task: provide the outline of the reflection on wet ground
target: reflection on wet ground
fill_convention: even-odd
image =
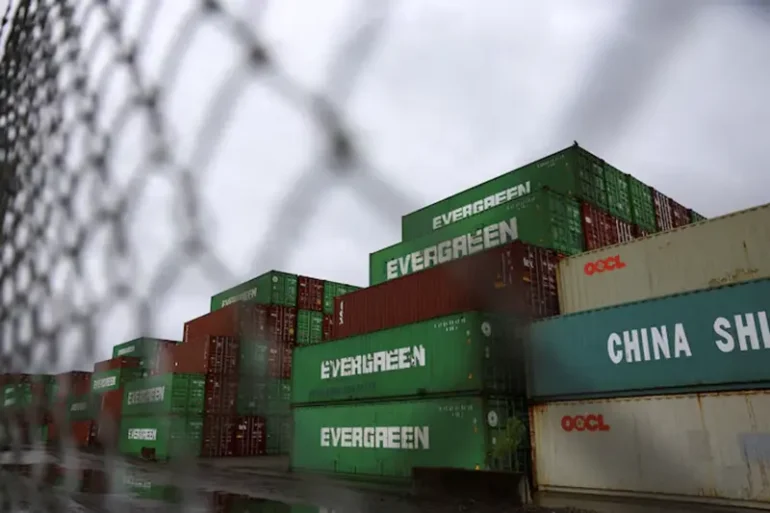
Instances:
[[[161,483],[138,474],[129,474],[118,476],[96,469],[73,469],[50,463],[36,465],[24,464],[1,464],[0,470],[22,478],[27,478],[36,482],[39,488],[46,487],[63,492],[72,500],[90,509],[109,511],[109,506],[119,504],[146,505],[148,501],[166,505],[165,509],[170,510],[170,505],[185,502],[196,511],[216,513],[339,513],[324,507],[300,504],[292,504],[231,493],[196,491],[192,494],[173,484]],[[7,497],[13,495],[12,490],[7,489],[9,483],[13,486],[12,481],[0,480],[0,497]],[[14,508],[2,508],[3,511],[14,511]]]

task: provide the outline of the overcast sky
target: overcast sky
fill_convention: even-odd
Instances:
[[[109,128],[115,147],[110,163],[111,186],[95,186],[104,206],[129,189],[130,179],[144,178],[131,221],[130,265],[104,252],[105,239],[97,237],[90,246],[87,279],[62,286],[57,302],[106,305],[93,358],[74,351],[63,356],[83,368],[109,356],[111,346],[138,335],[136,302],[108,300],[107,286],[121,277],[142,297],[153,283],[165,292],[153,295],[152,336],[181,339],[183,322],[207,312],[211,294],[273,268],[366,286],[369,253],[399,241],[401,215],[577,142],[584,147],[704,215],[713,216],[769,201],[770,92],[770,22],[754,11],[733,6],[696,8],[686,0],[631,3],[614,0],[512,2],[508,0],[406,0],[395,2],[341,109],[365,162],[356,170],[379,179],[335,179],[326,171],[323,158],[324,138],[309,103],[281,81],[322,93],[340,66],[339,51],[346,45],[357,53],[366,52],[368,31],[346,44],[381,2],[285,0],[269,2],[263,11],[256,2],[228,2],[236,17],[246,20],[283,71],[278,82],[269,71],[249,71],[234,28],[223,19],[196,18],[181,50],[172,47],[193,2],[166,2],[151,27],[140,14],[153,0],[132,0],[124,16],[124,35],[143,40],[141,60],[142,87],[158,83],[165,87],[163,118],[174,160],[193,169],[201,202],[202,238],[222,265],[191,266],[180,250],[181,240],[189,229],[177,215],[185,197],[176,171],[147,164],[149,126],[141,115],[131,116],[124,129]],[[99,110],[100,126],[107,127],[127,97],[138,89],[122,66],[111,67],[97,87],[97,77],[116,57],[108,36],[86,58],[93,87],[105,95]],[[84,26],[84,47],[91,45],[106,19],[97,13]],[[223,97],[224,122],[208,116],[208,107]],[[310,165],[317,180],[295,184]],[[230,79],[240,84],[223,92],[219,84]],[[282,205],[295,216],[276,219]],[[72,152],[72,170],[83,153]],[[84,200],[83,213],[94,204]],[[157,280],[172,276],[168,286]]]

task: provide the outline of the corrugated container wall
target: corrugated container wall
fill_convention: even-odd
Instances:
[[[584,246],[580,208],[578,201],[549,190],[540,190],[457,222],[424,237],[397,244],[370,254],[370,285],[376,285],[395,278],[421,271],[452,260],[466,258],[470,255],[500,246],[516,240],[537,246],[556,250],[566,254],[582,253]]]
[[[301,310],[305,310],[323,312],[324,287],[324,281],[319,279],[303,276],[298,276],[298,283],[297,308]]]
[[[392,402],[365,403],[294,408],[294,445],[291,454],[291,468],[298,470],[376,477],[410,478],[413,467],[449,467],[476,470],[488,469],[522,471],[528,467],[527,416],[524,406],[504,399],[469,397],[455,397]]]
[[[293,404],[322,403],[371,399],[412,397],[426,394],[487,392],[524,394],[524,370],[523,343],[516,335],[506,319],[476,312],[469,312],[440,318],[340,340],[329,344],[298,348],[294,355],[294,379],[291,386]]]
[[[552,318],[532,324],[528,347],[529,360],[528,389],[532,398],[539,401],[560,399],[678,392],[691,392],[732,388],[755,388],[770,386],[770,278],[740,284]]]
[[[264,304],[272,304],[295,307],[297,302],[298,286],[298,275],[276,271],[270,271],[253,279],[221,292],[211,297],[211,312],[239,302],[247,302],[252,301]]]
[[[466,311],[481,310],[505,311],[527,317],[538,317],[558,314],[558,308],[555,283],[555,268],[558,255],[554,252],[517,242],[500,247],[375,286],[357,291],[337,298],[333,320],[335,338],[344,338]]]
[[[770,391],[653,397],[545,404],[531,408],[531,420],[535,482],[538,489],[601,494],[614,493],[662,499],[675,496],[696,501],[722,500],[743,507],[770,508],[770,489],[767,485],[767,448],[770,444]]]
[[[402,217],[402,241],[409,241],[430,235],[435,231],[470,218],[479,216],[490,209],[518,199],[545,188],[592,203],[606,209],[608,205],[604,174],[604,161],[576,145],[565,149],[416,211]],[[479,217],[470,224],[478,227],[484,224]]]
[[[664,231],[670,230],[675,227],[673,218],[673,214],[671,206],[671,199],[659,191],[653,188],[652,190],[652,194],[655,211],[657,230]]]
[[[562,314],[571,313],[759,278],[770,277],[770,204],[750,209],[630,242],[586,253],[562,260],[559,265],[559,292]]]
[[[581,205],[581,212],[583,232],[585,244],[585,249],[589,251],[616,244],[620,242],[617,219],[610,214],[589,203],[583,202]]]

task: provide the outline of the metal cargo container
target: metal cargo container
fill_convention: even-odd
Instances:
[[[605,248],[562,260],[559,265],[559,295],[563,314],[609,306],[770,276],[770,204],[679,228],[666,233],[660,233],[625,244]]]
[[[323,320],[322,331],[322,341],[332,340],[333,336],[334,324],[333,314],[324,314]]]
[[[770,386],[770,328],[767,314],[770,310],[770,278],[746,283],[547,319],[532,324],[529,345],[529,393],[538,400],[575,397],[594,397],[627,394],[644,394]]]
[[[238,415],[246,416],[253,415],[266,416],[276,414],[286,414],[290,411],[291,391],[291,379],[271,378],[258,380],[242,378],[238,385],[238,396],[237,411]]]
[[[623,220],[629,222],[633,221],[629,186],[629,182],[626,174],[614,167],[605,163],[604,166],[604,177],[607,193],[607,209],[612,216]]]
[[[559,257],[556,252],[516,242],[497,248],[342,296],[336,299],[333,334],[334,338],[343,338],[462,312],[477,310],[492,310],[537,317],[554,315],[558,313],[558,300],[556,292],[556,263]]]
[[[203,414],[205,399],[206,377],[202,374],[169,374],[153,376],[131,382],[125,385],[124,402],[122,412],[122,416],[181,415],[199,415]]]
[[[141,361],[139,358],[127,356],[122,356],[103,361],[96,362],[94,366],[94,373],[101,373],[112,370],[123,368],[134,368],[141,367]]]
[[[140,366],[146,368],[151,368],[155,367],[155,362],[162,347],[170,345],[173,346],[181,342],[169,340],[144,337],[142,337],[114,346],[112,355],[113,359],[123,356],[135,357],[140,359]]]
[[[674,228],[684,226],[692,222],[689,209],[677,202],[670,198],[671,211],[672,217],[672,223]]]
[[[114,389],[102,392],[95,399],[98,403],[98,410],[96,413],[96,439],[104,448],[113,449],[118,447],[123,399],[123,389]]]
[[[235,456],[235,439],[236,417],[229,415],[206,415],[203,419],[203,431],[200,455],[203,457],[220,457]]]
[[[429,235],[435,231],[471,218],[479,217],[469,223],[477,229],[487,223],[481,220],[481,214],[497,206],[512,202],[545,188],[607,208],[607,198],[604,180],[604,161],[575,145],[517,169],[402,217],[402,241],[409,241]]]
[[[320,343],[323,339],[323,329],[324,315],[321,311],[298,310],[297,315],[296,339],[298,345],[308,345]]]
[[[164,460],[175,457],[182,457],[191,458],[199,455],[203,429],[203,418],[198,416],[149,416],[147,417],[126,417],[122,419],[120,427],[120,440],[119,451],[124,454]]]
[[[652,191],[653,202],[655,210],[657,230],[662,231],[666,231],[674,228],[673,215],[671,207],[671,199],[659,191],[653,188]]]
[[[639,226],[640,228],[648,233],[652,233],[658,231],[656,216],[655,204],[653,200],[653,192],[652,188],[630,175],[626,175],[629,186],[630,201],[631,207],[632,223]]]
[[[52,394],[55,400],[65,400],[70,394],[75,395],[80,395],[90,393],[92,376],[93,372],[74,371],[59,374],[54,377],[53,391]]]
[[[67,408],[67,414],[66,419],[70,422],[74,422],[87,420],[91,420],[94,418],[95,408],[95,398],[90,394],[85,394],[87,395],[74,396],[68,401]]]
[[[174,351],[174,372],[186,374],[217,374],[232,375],[237,374],[240,348],[240,339],[232,336],[218,336],[210,335],[205,337],[191,337],[191,344],[185,347],[180,347]]]
[[[286,413],[284,414],[271,414],[266,419],[266,454],[273,455],[290,454],[294,438],[294,428],[293,415]],[[307,441],[312,445],[313,441]]]
[[[706,217],[693,210],[690,210],[689,213],[692,224],[693,223],[699,222],[707,219]]]
[[[229,376],[209,374],[205,379],[205,395],[204,410],[206,414],[227,415],[234,415],[237,409],[238,395],[238,383],[237,376]]]
[[[297,308],[301,310],[307,310],[323,312],[324,290],[324,281],[319,279],[303,276],[298,276]]]
[[[406,241],[370,254],[370,285],[375,285],[496,247],[517,240],[540,247],[554,249],[569,255],[582,252],[584,247],[579,202],[548,190],[540,190],[529,194],[522,198],[512,201],[457,222],[423,237]]]
[[[126,383],[142,377],[142,371],[138,368],[120,368],[103,372],[98,372],[93,374],[91,384],[91,392],[95,394],[100,394],[105,392],[117,390],[123,387]]]
[[[444,467],[477,470],[495,469],[521,471],[527,467],[527,414],[524,408],[508,400],[458,396],[449,398],[422,399],[411,401],[387,402],[304,407],[294,409],[294,439],[290,462],[293,470],[337,473],[376,477],[411,478],[412,467]]]
[[[540,490],[566,490],[573,492],[629,494],[659,499],[676,496],[696,501],[723,500],[739,506],[769,508],[770,504],[770,489],[767,485],[767,449],[770,439],[770,394],[767,390],[755,392],[649,397],[546,404],[531,407],[531,419],[535,483]]]
[[[621,243],[630,242],[635,238],[634,225],[628,222],[618,219],[614,219],[615,224],[618,235],[618,242]]]
[[[233,451],[235,456],[241,456],[246,457],[266,454],[266,438],[265,421],[263,418],[255,416],[247,416],[245,417],[237,417],[234,424],[234,443]]]
[[[327,281],[324,284],[323,313],[329,315],[334,313],[334,301],[336,297],[350,293],[360,289],[361,287],[345,284]]]
[[[298,284],[298,275],[275,271],[270,271],[253,279],[214,295],[211,299],[211,312],[238,302],[251,301],[263,304],[271,304],[295,307],[297,302]]]
[[[352,337],[316,346],[301,347],[295,350],[292,389],[292,404],[356,401],[379,398],[413,398],[418,395],[451,393],[490,392],[524,394],[524,361],[521,352],[523,341],[519,340],[507,319],[477,312],[468,312]]]
[[[619,242],[619,237],[617,219],[608,213],[588,203],[582,202],[581,207],[582,226],[585,244],[585,249],[589,251],[616,244]]]

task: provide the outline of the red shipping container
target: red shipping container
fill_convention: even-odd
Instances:
[[[690,210],[672,199],[669,200],[672,216],[672,223],[674,228],[684,226],[691,223]]]
[[[90,392],[91,388],[91,382],[92,372],[74,371],[60,374],[55,377],[57,384],[57,391],[56,398],[60,400],[65,400],[71,392],[73,395],[82,395]]]
[[[581,205],[581,214],[586,250],[590,251],[618,243],[619,238],[615,218],[608,213],[584,201]]]
[[[174,357],[174,373],[198,373],[224,375],[236,375],[238,370],[240,340],[232,336],[220,336],[210,335],[205,338],[196,338],[194,342],[177,346],[173,351]]]
[[[136,357],[124,356],[120,357],[98,362],[94,366],[94,372],[104,372],[117,369],[126,368],[138,368],[140,365],[141,359]]]
[[[564,256],[553,250],[532,246],[527,246],[528,253],[526,263],[530,273],[531,312],[534,318],[542,318],[554,316],[559,314],[559,302],[557,280],[557,272],[558,262]]]
[[[272,305],[267,308],[268,314],[266,338],[265,340],[272,341],[291,346],[296,345],[296,334],[297,312],[295,308],[291,307]]]
[[[333,337],[334,318],[332,314],[328,314],[323,316],[322,333],[322,341],[331,340]]]
[[[622,243],[631,241],[635,238],[634,231],[634,225],[620,219],[615,218],[614,221],[615,222],[618,235],[618,243]]]
[[[235,422],[234,445],[234,456],[255,456],[265,454],[266,450],[266,439],[265,422],[263,418],[254,416],[238,417]]]
[[[298,296],[297,305],[298,309],[318,311],[323,311],[324,281],[318,279],[302,276],[298,276]]]
[[[106,448],[116,448],[119,437],[119,431],[123,400],[124,391],[121,387],[120,389],[103,392],[99,400],[99,410],[97,416],[97,438],[101,445]]]
[[[177,344],[163,344],[158,347],[157,357],[155,359],[153,368],[149,370],[149,375],[153,376],[175,372],[175,357]]]
[[[61,424],[54,422],[48,424],[49,434],[49,439],[53,442],[58,442],[62,438],[66,437],[68,443],[73,445],[78,448],[82,448],[90,446],[96,434],[96,423],[90,419],[81,421],[71,422],[67,424]]]
[[[659,231],[665,231],[674,228],[671,206],[671,199],[656,189],[652,188],[653,199],[656,216],[657,227]]]
[[[532,308],[531,283],[533,276],[528,261],[530,254],[528,245],[518,241],[457,260],[335,298],[334,338],[338,339],[467,311],[484,310],[509,313],[522,321],[533,316]]]
[[[295,346],[283,343],[274,342],[269,346],[268,361],[268,373],[271,378],[289,379],[291,375],[293,354],[293,350]]]
[[[201,457],[222,457],[234,455],[234,445],[235,417],[228,415],[205,415],[203,425],[203,433],[201,449]]]
[[[238,381],[237,374],[231,377],[221,375],[209,374],[206,377],[205,394],[205,413],[217,415],[234,415],[236,411],[237,398],[238,394]]]
[[[637,225],[633,225],[633,232],[634,238],[640,238],[648,236],[651,234],[649,231]]]

